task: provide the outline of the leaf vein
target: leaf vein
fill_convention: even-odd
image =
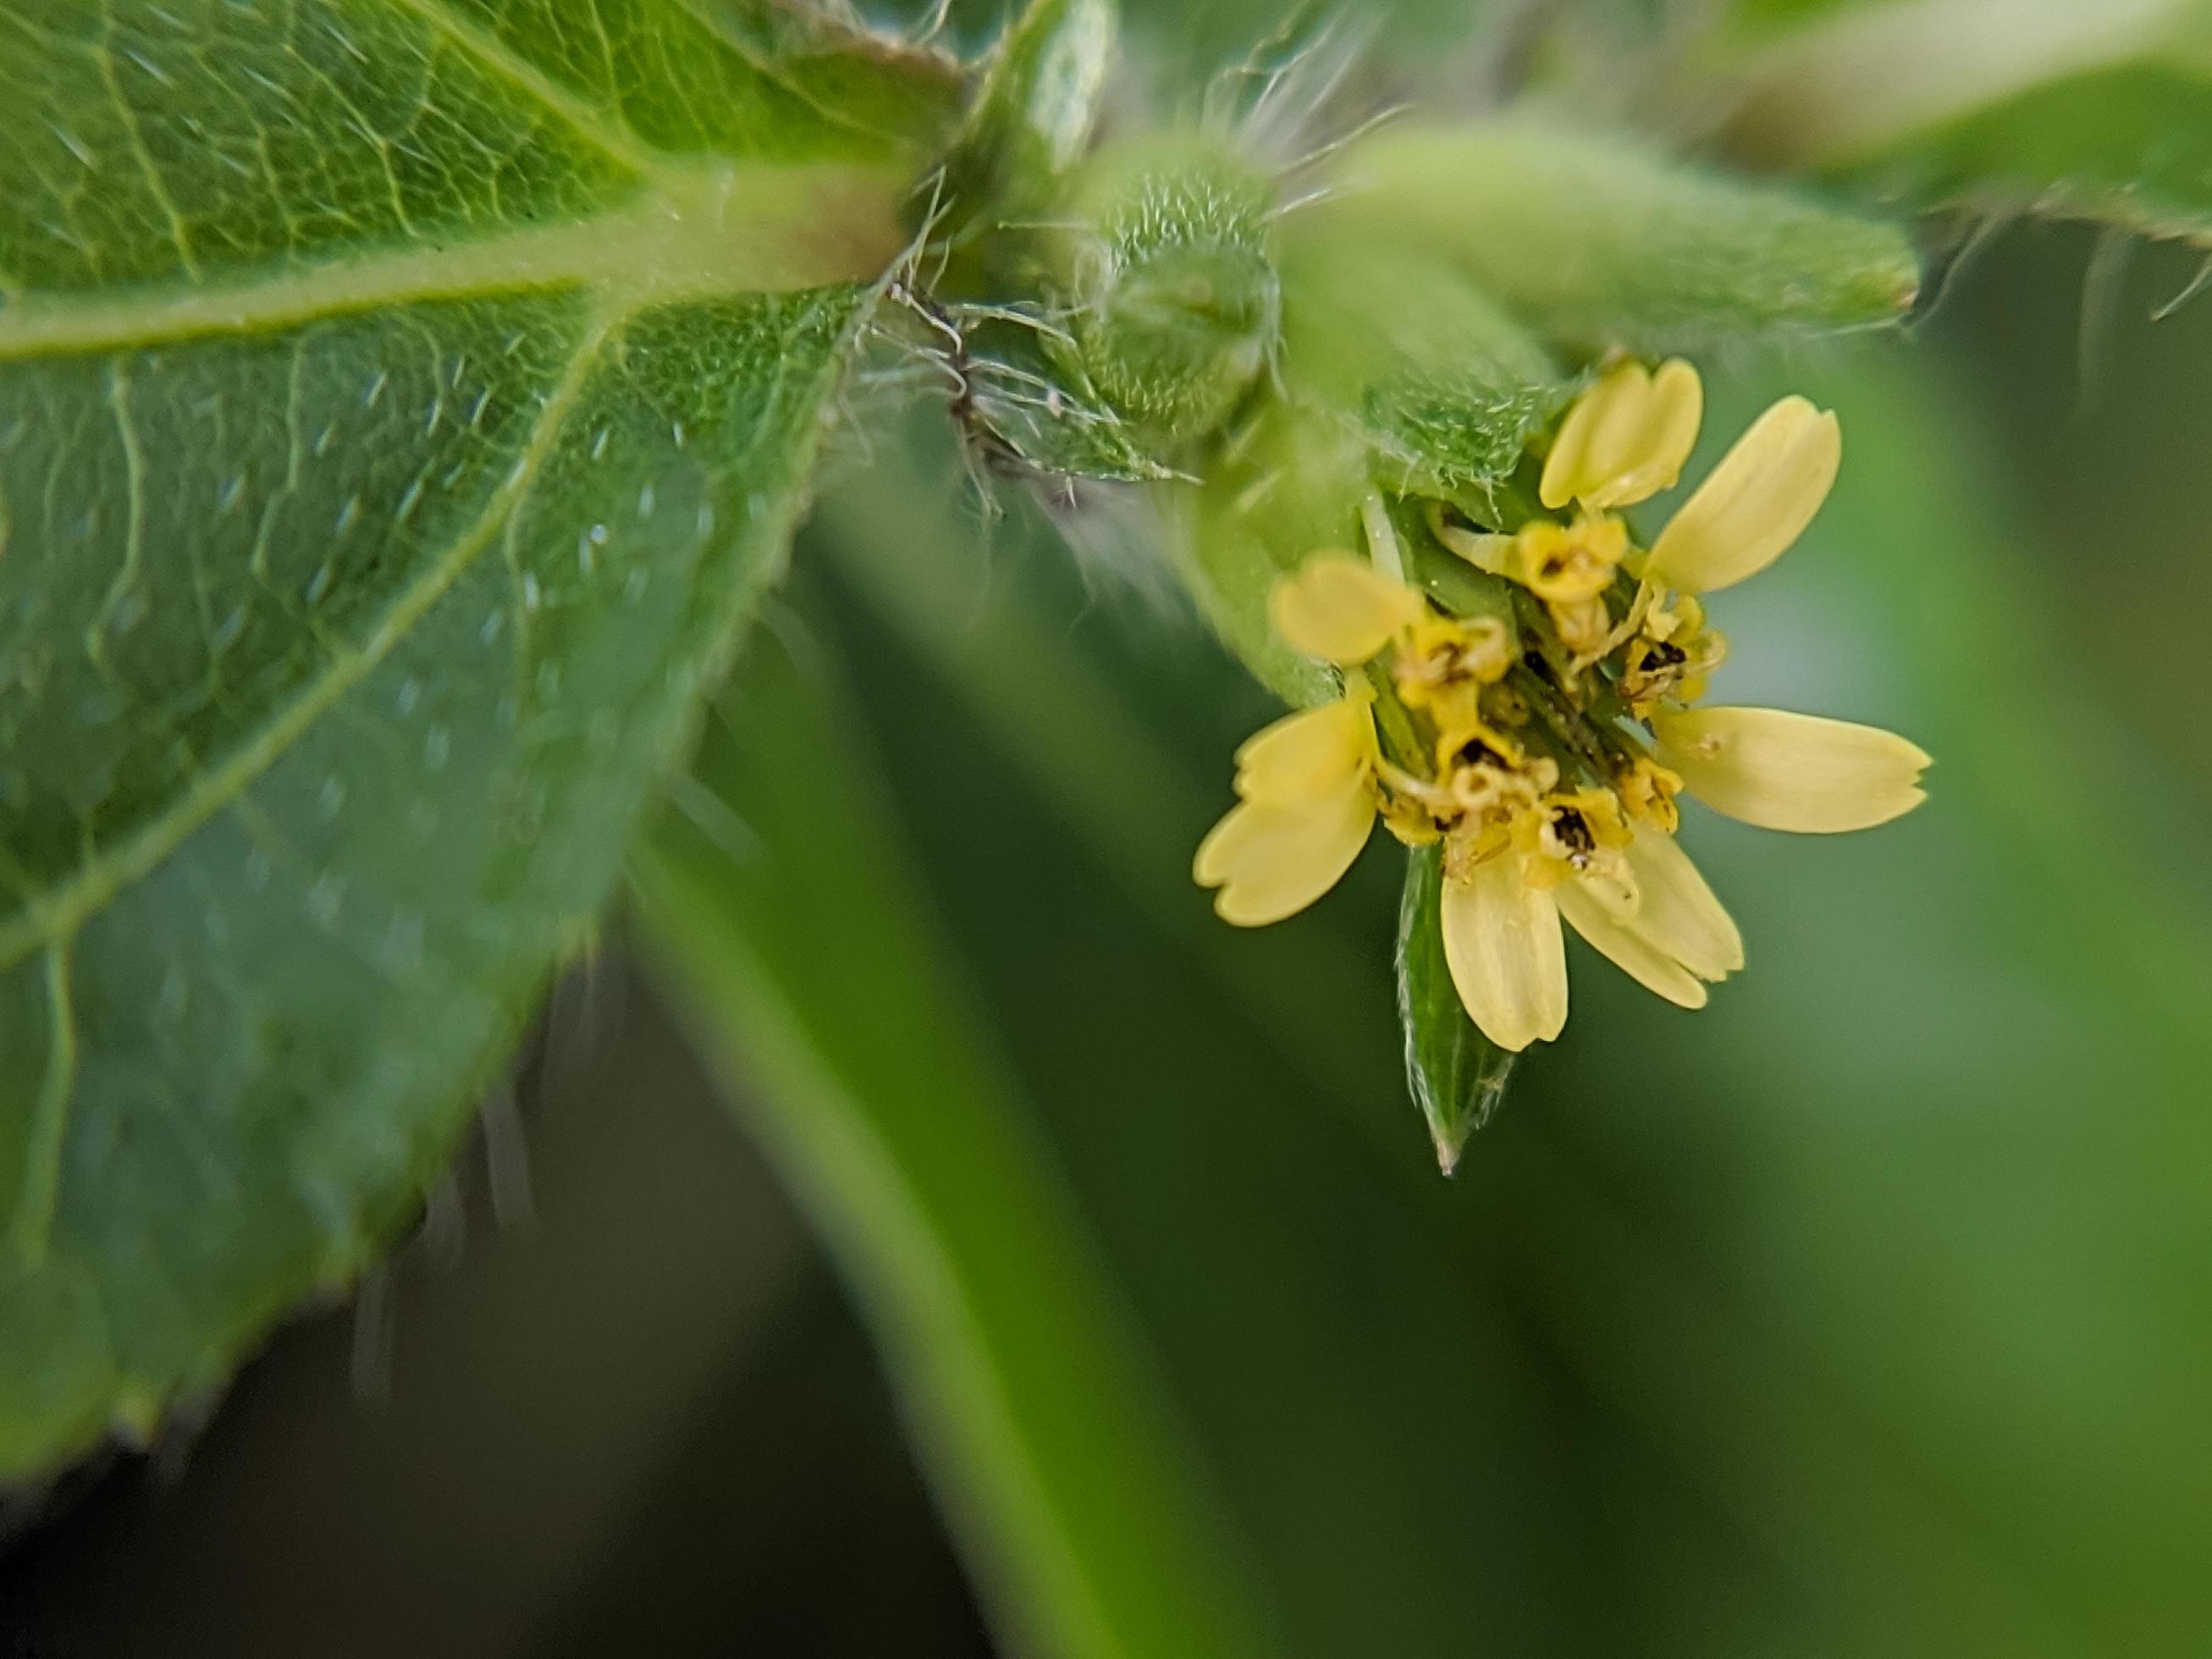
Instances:
[[[41,1267],[46,1259],[58,1194],[61,1166],[77,1069],[77,1036],[72,1000],[69,941],[65,936],[52,941],[47,947],[46,981],[50,1032],[45,1073],[37,1097],[21,1189],[11,1227],[12,1243],[26,1267]]]
[[[72,878],[0,927],[0,969],[72,933],[122,890],[154,871],[198,826],[244,794],[337,700],[368,677],[469,568],[526,501],[606,343],[626,318],[604,312],[593,319],[562,378],[549,395],[513,470],[475,520],[432,566],[401,591],[368,638],[333,659],[222,760],[197,775],[173,803],[109,850],[94,854]]]
[[[667,154],[645,143],[618,115],[581,99],[489,33],[460,18],[437,0],[389,0],[391,3],[415,15],[453,44],[483,68],[530,94],[580,135],[635,172],[649,176],[668,164]]]
[[[94,58],[131,154],[151,194],[167,218],[181,267],[188,276],[198,281],[202,272],[187,222],[178,205],[155,158],[148,146],[137,112],[116,75],[112,38],[114,18],[112,5],[103,9],[103,39],[88,48]]]

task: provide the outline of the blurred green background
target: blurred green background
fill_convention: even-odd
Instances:
[[[1878,833],[1812,843],[1695,817],[1685,836],[1745,926],[1752,967],[1694,1017],[1662,1006],[1582,951],[1566,1038],[1524,1064],[1508,1103],[1445,1182],[1401,1086],[1389,972],[1399,858],[1381,839],[1344,890],[1297,921],[1253,936],[1218,927],[1187,875],[1189,848],[1227,801],[1228,751],[1270,708],[1146,572],[1143,514],[1113,499],[1056,518],[1012,491],[988,525],[943,430],[846,447],[787,591],[726,707],[740,725],[757,678],[820,688],[840,739],[815,760],[878,809],[942,947],[939,987],[976,1018],[1058,1173],[1228,1556],[1196,1571],[1243,1585],[1287,1655],[2199,1655],[2212,1650],[2212,738],[2203,714],[2212,614],[2212,300],[2150,319],[2195,275],[2197,255],[2153,246],[2091,285],[2092,233],[2015,227],[1984,246],[1910,338],[1711,366],[1715,447],[1780,388],[1802,388],[1841,412],[1847,455],[1836,496],[1796,553],[1716,609],[1738,647],[1718,694],[1893,725],[1938,757],[1927,808]],[[619,933],[557,995],[516,1087],[414,1241],[357,1305],[302,1320],[246,1372],[203,1433],[76,1480],[0,1559],[0,1632],[21,1653],[988,1655],[988,1526],[949,1543],[862,1326],[804,1218],[707,1079]],[[1215,52],[1253,21],[1224,7],[1139,38],[1157,63]],[[823,954],[869,948],[855,897],[811,892]]]

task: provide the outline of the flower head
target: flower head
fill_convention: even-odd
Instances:
[[[1271,725],[1239,750],[1235,806],[1200,846],[1195,872],[1233,922],[1276,921],[1321,896],[1357,856],[1377,814],[1401,842],[1442,844],[1443,957],[1470,1018],[1497,1045],[1513,1051],[1559,1035],[1567,1011],[1565,927],[1656,994],[1692,1009],[1745,962],[1741,933],[1675,840],[1683,793],[1766,828],[1824,832],[1880,824],[1919,804],[1923,750],[1877,728],[1771,710],[1695,706],[1728,651],[1697,598],[1756,574],[1792,545],[1823,503],[1841,461],[1837,420],[1802,398],[1784,398],[1761,415],[1645,550],[1619,514],[1676,484],[1697,439],[1704,398],[1696,370],[1678,362],[1613,366],[1575,402],[1549,446],[1535,493],[1546,510],[1574,514],[1504,528],[1471,526],[1431,502],[1435,544],[1476,566],[1498,602],[1487,611],[1442,610],[1397,575],[1399,550],[1389,549],[1389,573],[1347,552],[1318,554],[1272,592],[1270,619],[1287,644],[1346,672],[1342,698]]]

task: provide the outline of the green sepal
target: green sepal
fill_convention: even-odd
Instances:
[[[1285,376],[1293,396],[1346,424],[1367,446],[1376,481],[1392,491],[1449,500],[1486,524],[1499,521],[1502,495],[1534,440],[1580,385],[1527,330],[1471,283],[1450,261],[1413,237],[1390,234],[1347,239],[1326,220],[1297,216],[1286,224],[1279,253],[1285,293]]]
[[[1428,1127],[1443,1174],[1453,1174],[1468,1139],[1486,1124],[1501,1101],[1516,1056],[1488,1041],[1468,1018],[1454,986],[1445,958],[1441,918],[1443,867],[1441,846],[1432,845],[1411,850],[1401,905],[1396,959],[1399,1012],[1404,1035],[1408,1086]]]
[[[1334,172],[1340,197],[1312,208],[1314,235],[1334,235],[1352,246],[1419,239],[1547,337],[1587,352],[1620,349],[1650,356],[1880,326],[1900,319],[1918,294],[1919,268],[1905,234],[1894,225],[1821,205],[1793,191],[1678,164],[1632,143],[1522,116],[1477,124],[1394,128],[1348,149]]]

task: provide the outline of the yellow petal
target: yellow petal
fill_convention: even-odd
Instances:
[[[1744,967],[1745,957],[1741,932],[1683,849],[1672,836],[1649,828],[1639,830],[1626,854],[1641,896],[1636,920],[1637,931],[1701,978],[1716,981]]]
[[[1342,553],[1325,553],[1310,559],[1296,574],[1278,580],[1270,595],[1270,617],[1278,634],[1295,649],[1311,656],[1344,665],[1361,664],[1381,651],[1396,633],[1418,623],[1425,614],[1425,603],[1416,590],[1376,570],[1371,564]]]
[[[1555,897],[1559,912],[1591,945],[1649,989],[1676,1005],[1691,1009],[1705,1007],[1709,996],[1704,982],[1633,926],[1617,920],[1576,880],[1561,883]]]
[[[1776,402],[1752,425],[1667,526],[1652,549],[1645,573],[1653,582],[1692,592],[1711,592],[1741,580],[1772,562],[1795,542],[1818,511],[1833,483],[1841,459],[1840,429],[1835,417],[1799,396]]]
[[[1218,888],[1215,908],[1223,919],[1241,927],[1264,926],[1297,914],[1326,893],[1354,862],[1367,841],[1376,812],[1372,787],[1363,776],[1335,797],[1300,810],[1245,803],[1230,811],[1201,842],[1194,862],[1194,878],[1202,886]]]
[[[1877,727],[1765,708],[1713,708],[1659,714],[1655,720],[1660,762],[1681,775],[1688,791],[1723,814],[1765,828],[1813,833],[1836,832],[1870,827],[1899,817],[1926,799],[1917,780],[1931,757],[1902,737]]]
[[[1550,892],[1533,887],[1523,878],[1521,859],[1509,854],[1480,864],[1466,879],[1447,879],[1442,898],[1441,921],[1447,964],[1463,1005],[1477,1028],[1502,1048],[1518,1053],[1534,1041],[1555,1039],[1563,1026],[1567,1012],[1567,987],[1563,941],[1556,904]]]
[[[1540,481],[1540,498],[1546,507],[1556,509],[1577,498],[1593,513],[1632,505],[1674,485],[1694,446],[1702,418],[1702,386],[1695,368],[1678,358],[1663,364],[1655,376],[1633,360],[1620,365],[1577,400],[1560,428]]]
[[[1237,750],[1237,793],[1246,801],[1268,805],[1297,806],[1334,797],[1376,758],[1376,739],[1367,696],[1355,695],[1280,718],[1253,735]]]

